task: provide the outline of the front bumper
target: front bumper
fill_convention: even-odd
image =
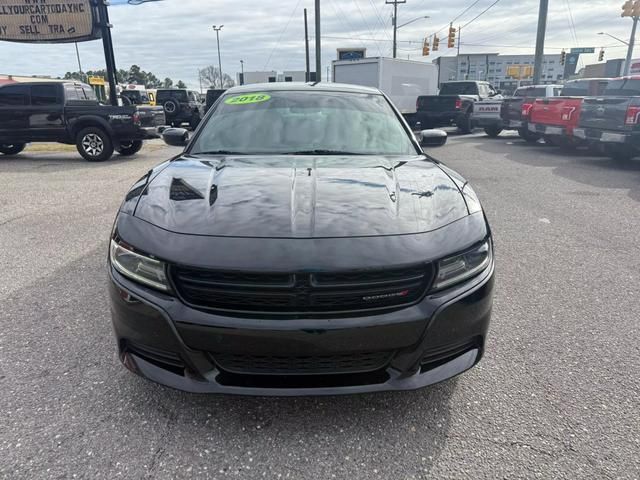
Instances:
[[[476,364],[482,356],[491,315],[494,279],[492,266],[479,276],[457,287],[429,295],[416,305],[399,310],[368,316],[341,318],[278,319],[236,318],[193,309],[173,297],[148,289],[129,280],[110,268],[110,290],[112,317],[121,361],[132,371],[155,382],[184,391],[195,392],[277,396],[346,394],[396,390],[412,390],[436,383],[464,372]],[[221,367],[216,359],[231,355],[260,358],[344,358],[364,352],[384,352],[390,354],[380,368],[345,373],[299,374],[267,374],[245,373]]]
[[[576,137],[586,141],[600,143],[608,143],[612,144],[636,146],[638,145],[638,135],[633,135],[630,133],[626,133],[614,132],[600,129],[586,128],[579,127],[574,129],[573,133]]]
[[[162,126],[144,127],[140,127],[140,139],[146,140],[151,139],[155,139],[160,138],[163,131],[170,127],[163,125]]]
[[[503,122],[501,118],[491,117],[472,117],[472,121],[474,125],[480,128],[490,128],[494,127],[499,128],[504,128]]]

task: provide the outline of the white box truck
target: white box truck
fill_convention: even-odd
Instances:
[[[417,97],[421,95],[437,95],[438,77],[437,65],[429,63],[381,57],[372,57],[355,60],[337,60],[332,62],[333,72],[333,81],[339,83],[353,84],[378,88],[388,96],[403,115],[415,114]]]

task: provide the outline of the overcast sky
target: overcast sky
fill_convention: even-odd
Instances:
[[[190,87],[199,88],[196,70],[210,64],[217,65],[216,38],[211,26],[225,24],[221,33],[222,69],[234,77],[243,59],[246,71],[267,70],[304,70],[304,41],[303,8],[309,9],[310,37],[314,35],[314,0],[167,0],[134,6],[124,4],[126,0],[113,0],[110,10],[117,66],[125,69],[134,63],[162,78],[167,77],[185,81]],[[597,35],[602,30],[627,40],[630,32],[632,20],[620,18],[622,0],[550,0],[546,53],[559,53],[561,49],[579,46],[606,47],[606,58],[623,58],[627,47],[610,38]],[[321,0],[323,77],[338,47],[366,47],[369,56],[391,56],[391,7],[382,0]],[[538,0],[499,0],[496,6],[462,30],[462,52],[534,53]],[[438,31],[444,38],[449,23],[471,5],[470,9],[454,22],[463,26],[492,4],[495,0],[408,0],[399,6],[398,25],[427,14],[430,18],[416,21],[398,31],[399,57],[431,62],[436,56],[421,57],[421,42],[424,37]],[[78,68],[73,44],[33,45],[0,42],[0,73],[7,74],[60,76]],[[84,70],[105,68],[101,41],[80,43],[81,58]],[[445,38],[441,55],[455,55],[454,50],[447,50]],[[596,55],[581,57],[584,63],[594,63]]]

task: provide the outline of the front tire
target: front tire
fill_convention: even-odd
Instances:
[[[456,125],[460,132],[464,134],[469,134],[473,131],[472,125],[471,114],[468,112],[464,114],[457,120]]]
[[[490,126],[492,127],[486,127],[484,130],[487,135],[491,138],[496,138],[499,136],[503,129],[500,127],[494,126]]]
[[[518,132],[519,136],[528,143],[537,143],[540,138],[541,138],[540,135],[539,135],[528,130],[528,128],[522,128],[518,130]]]
[[[198,115],[194,115],[191,119],[189,123],[191,129],[194,130],[196,129],[201,121],[200,116]]]
[[[116,148],[117,152],[122,156],[131,156],[137,153],[142,149],[143,145],[143,140],[134,140],[136,141],[122,142]]]
[[[88,127],[81,130],[76,137],[76,146],[78,151],[86,161],[99,162],[107,160],[112,156],[114,149],[112,141],[108,134],[103,129],[96,127]]]
[[[20,144],[0,144],[0,153],[4,154],[5,155],[15,155],[23,151],[26,146],[26,144],[22,143]]]

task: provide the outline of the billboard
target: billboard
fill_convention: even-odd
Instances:
[[[338,48],[337,51],[337,56],[338,60],[356,60],[361,59],[366,57],[366,48]]]
[[[100,30],[97,24],[96,10],[92,4],[92,0],[0,0],[0,40],[29,43],[57,43],[85,41],[100,38]]]

